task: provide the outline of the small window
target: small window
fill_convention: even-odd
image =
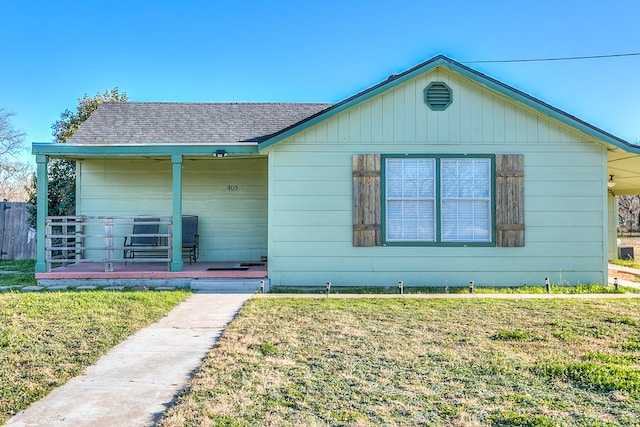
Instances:
[[[442,82],[431,82],[424,90],[424,98],[425,102],[432,110],[439,111],[445,110],[452,102],[452,91],[446,83]]]
[[[426,244],[431,243],[492,243],[492,228],[493,156],[466,157],[428,156],[385,156],[383,164],[384,188],[383,194],[384,206],[384,242],[393,244],[420,243]]]

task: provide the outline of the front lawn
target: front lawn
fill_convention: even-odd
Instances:
[[[636,426],[640,417],[640,301],[635,299],[542,299],[513,300],[493,299],[285,299],[251,299],[227,329],[181,397],[160,422],[163,427],[190,425],[239,426],[368,426],[373,425],[488,426]]]
[[[0,260],[0,288],[18,289],[24,286],[29,286],[36,285],[34,270],[35,260]]]
[[[188,292],[122,292],[90,291],[92,292],[20,293],[10,292],[0,293],[0,425],[18,411],[25,408],[31,403],[45,396],[48,392],[81,372],[87,366],[92,364],[103,354],[137,330],[160,319],[188,296]]]

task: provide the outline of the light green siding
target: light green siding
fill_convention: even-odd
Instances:
[[[258,260],[267,254],[267,158],[240,158],[208,159],[186,158],[183,163],[183,215],[199,215],[200,260],[206,261],[241,260]],[[77,213],[85,215],[171,215],[172,189],[171,160],[95,159],[79,162],[78,201]]]
[[[328,281],[338,285],[395,285],[401,279],[406,285],[465,286],[472,279],[478,285],[505,285],[542,284],[547,276],[555,283],[602,282],[606,279],[607,250],[602,238],[607,234],[607,199],[603,178],[606,174],[606,149],[592,138],[465,78],[441,69],[435,69],[341,112],[282,141],[269,148],[269,266],[271,283],[276,286],[321,285]],[[352,155],[366,153],[395,154],[523,154],[525,167],[525,246],[520,248],[476,247],[352,247]],[[453,103],[444,111],[433,111],[424,103],[423,90],[432,81],[444,81],[453,90]]]

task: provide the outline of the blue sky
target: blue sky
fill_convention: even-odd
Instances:
[[[52,141],[51,126],[65,109],[75,110],[78,98],[116,87],[128,94],[130,101],[241,102],[336,102],[440,53],[464,63],[468,61],[585,56],[640,52],[640,3],[636,0],[449,1],[310,1],[100,0],[91,1],[3,0],[0,4],[0,13],[3,17],[0,29],[0,106],[14,112],[13,125],[25,133],[27,143]],[[640,56],[603,59],[513,63],[475,63],[470,66],[534,96],[630,142],[640,142]]]

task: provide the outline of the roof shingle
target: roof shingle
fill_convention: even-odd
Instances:
[[[319,113],[332,105],[320,103],[158,103],[121,102],[119,103],[104,103],[86,120],[68,142],[74,144],[98,144],[115,145],[138,144],[228,144],[253,142],[257,143],[269,136],[300,121]]]

